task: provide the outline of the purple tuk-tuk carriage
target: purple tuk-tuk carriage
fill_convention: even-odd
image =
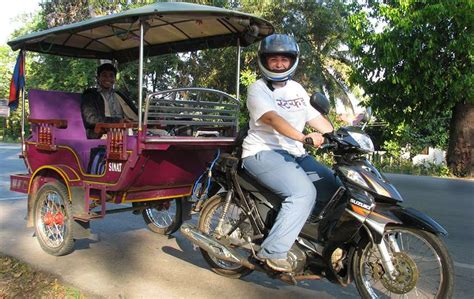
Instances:
[[[134,210],[142,213],[146,223],[152,231],[163,234],[173,233],[190,214],[191,205],[186,199],[191,195],[193,183],[213,159],[217,149],[228,152],[232,149],[238,128],[239,96],[239,61],[236,68],[237,79],[236,98],[224,92],[205,88],[180,88],[151,93],[143,100],[143,65],[147,56],[232,46],[236,47],[239,60],[241,47],[259,40],[273,32],[273,27],[269,22],[251,15],[220,8],[184,3],[158,3],[147,6],[26,35],[9,42],[10,48],[55,55],[95,59],[108,59],[120,63],[139,59],[138,123],[99,123],[94,130],[107,136],[102,139],[87,139],[80,110],[82,94],[58,91],[30,90],[28,96],[30,113],[28,120],[23,112],[22,131],[22,154],[28,173],[11,175],[11,190],[28,194],[27,226],[35,226],[36,236],[43,250],[52,255],[64,255],[74,251],[74,239],[87,238],[90,234],[90,221],[110,213]],[[92,148],[105,148],[105,168],[102,173],[92,174],[89,169]],[[106,203],[127,204],[126,207],[109,209]],[[31,124],[31,133],[25,134],[24,129],[26,120]],[[23,106],[26,97],[23,91]]]

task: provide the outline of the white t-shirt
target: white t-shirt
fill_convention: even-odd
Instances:
[[[302,132],[306,123],[321,114],[310,105],[308,94],[300,84],[291,80],[287,81],[285,86],[275,88],[272,92],[267,86],[265,80],[261,79],[250,85],[248,91],[247,102],[247,106],[250,116],[249,130],[248,135],[244,140],[242,158],[254,155],[259,152],[265,150],[285,150],[295,156],[300,156],[306,153],[302,143],[280,134],[270,126],[265,124],[259,120],[262,115],[270,111],[275,111],[297,130]]]

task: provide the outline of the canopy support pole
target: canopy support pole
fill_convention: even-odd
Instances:
[[[237,69],[236,88],[236,97],[240,102],[240,66],[241,54],[240,39],[237,39]]]
[[[26,77],[24,74],[24,83],[21,90],[22,98],[22,103],[21,122],[21,133],[22,151],[22,155],[25,155],[26,146],[25,143],[25,120],[26,116],[25,109],[26,109],[25,104],[25,91],[26,81]],[[23,67],[25,67],[26,51],[21,52],[23,53],[23,57],[22,59],[23,63]]]
[[[143,22],[140,22],[140,38],[139,59],[139,82],[138,86],[139,90],[138,91],[139,100],[138,115],[138,130],[142,132],[142,118],[143,86],[143,75],[144,45],[144,27]]]
[[[26,122],[26,103],[25,99],[26,75],[24,75],[24,83],[21,90],[22,97],[22,101],[21,106],[22,104],[21,119],[21,131],[22,155],[25,165],[30,173],[32,173],[32,169],[30,165],[27,157],[26,146],[25,134]],[[26,51],[22,51],[23,53],[23,66],[25,69],[26,65]],[[5,134],[5,129],[4,131],[4,136]]]

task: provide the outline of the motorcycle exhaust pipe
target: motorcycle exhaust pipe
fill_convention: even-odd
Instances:
[[[219,259],[231,262],[240,264],[250,269],[255,270],[255,265],[251,263],[244,257],[239,254],[232,249],[222,244],[214,238],[200,231],[194,226],[190,224],[186,223],[182,225],[180,230],[184,237],[191,241],[191,242],[207,252],[211,255]]]

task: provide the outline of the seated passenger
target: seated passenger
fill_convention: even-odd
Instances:
[[[115,79],[118,70],[110,63],[101,64],[97,69],[97,79],[98,87],[85,90],[82,95],[81,112],[88,139],[99,139],[101,135],[94,132],[95,125],[98,123],[117,123],[127,121],[138,121],[138,111],[134,104],[124,95],[114,89]]]

